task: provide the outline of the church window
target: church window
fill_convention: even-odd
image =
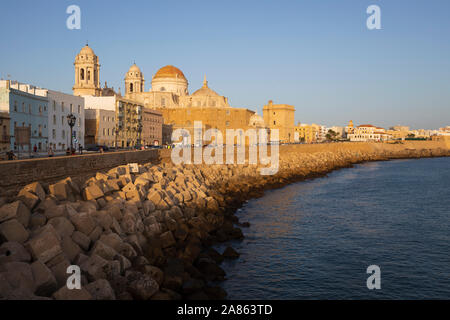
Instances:
[[[133,92],[133,83],[130,83],[130,92]]]
[[[162,98],[161,101],[161,106],[165,107],[163,106],[167,105],[165,103],[165,98]]]
[[[80,72],[80,76],[81,80],[84,80],[85,76],[85,72],[83,68],[82,68]]]
[[[89,69],[87,72],[87,80],[90,81],[91,79],[91,73]]]
[[[53,124],[56,125],[56,115],[53,115]]]
[[[276,125],[276,121],[274,121],[273,124]]]
[[[52,138],[55,139],[56,139],[56,131],[54,128],[52,131]]]
[[[165,87],[161,87],[160,90],[161,91],[165,92],[164,91],[166,90]]]

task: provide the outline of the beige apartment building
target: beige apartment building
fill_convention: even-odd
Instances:
[[[86,146],[93,145],[100,145],[110,147],[115,147],[115,111],[110,110],[98,109],[85,109],[85,142]]]
[[[146,146],[153,145],[159,146],[163,144],[163,136],[162,138],[163,132],[162,133],[163,120],[162,113],[159,111],[146,108],[142,108],[142,122],[143,126],[142,131],[142,145]]]

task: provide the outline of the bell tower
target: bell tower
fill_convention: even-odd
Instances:
[[[133,64],[130,68],[126,74],[125,79],[125,95],[127,95],[135,93],[140,93],[144,92],[145,88],[144,87],[145,82],[144,77],[139,67],[135,64]]]
[[[87,45],[81,49],[80,53],[76,56],[74,64],[75,68],[75,84],[73,88],[73,94],[76,96],[101,96],[100,75],[100,66],[98,58],[90,47]]]

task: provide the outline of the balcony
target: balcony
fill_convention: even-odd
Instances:
[[[1,135],[0,138],[0,143],[10,143],[10,136],[8,135]]]

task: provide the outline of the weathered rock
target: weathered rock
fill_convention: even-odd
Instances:
[[[147,265],[143,266],[143,271],[157,281],[157,283],[161,286],[163,282],[164,278],[164,274],[162,270],[155,266],[150,265]]]
[[[106,272],[108,267],[108,261],[98,255],[92,254],[86,261],[80,265],[81,270],[86,273],[88,278],[90,281],[94,281],[100,279],[105,279],[107,276]]]
[[[47,208],[44,213],[47,219],[50,219],[58,217],[62,217],[67,216],[67,211],[68,213],[67,206],[65,205],[55,205]]]
[[[94,200],[100,198],[104,196],[104,194],[102,190],[99,186],[98,184],[92,184],[88,186],[83,190],[83,196],[85,200]]]
[[[136,300],[149,300],[153,295],[159,291],[159,286],[157,282],[152,278],[148,275],[140,273],[140,275],[137,279],[133,280],[129,283],[128,290]]]
[[[72,240],[81,247],[84,251],[88,251],[90,246],[91,240],[88,236],[83,233],[78,231],[74,231],[72,235]]]
[[[122,247],[123,241],[121,237],[115,233],[112,233],[108,234],[104,234],[100,237],[99,241],[100,241],[112,248],[116,251],[120,251]]]
[[[31,210],[35,208],[39,202],[40,200],[38,196],[30,192],[23,190],[21,190],[18,195],[17,198],[17,199],[21,201]]]
[[[19,221],[15,219],[13,219],[4,222],[0,224],[0,238],[4,239],[4,241],[10,241],[14,242],[23,243],[28,239],[29,235],[29,233]]]
[[[100,226],[96,226],[93,231],[89,234],[89,238],[90,238],[92,242],[96,242],[100,237],[102,234],[103,230]]]
[[[22,203],[23,202],[19,200],[12,203],[7,204],[3,205],[0,209],[0,223],[8,220],[15,219],[19,221],[25,228],[28,227],[30,218],[30,210]]]
[[[63,286],[63,287],[53,294],[53,298],[57,300],[92,300],[92,296],[86,289],[82,287],[80,290],[76,289],[72,290],[68,289],[67,286]]]
[[[12,288],[18,289],[22,291],[27,291],[31,293],[35,291],[36,287],[35,282],[30,264],[22,262],[9,262],[4,264],[0,265],[0,273],[5,272],[7,280]]]
[[[32,273],[35,281],[36,289],[35,293],[40,296],[44,296],[48,297],[52,295],[57,289],[57,283],[56,279],[49,268],[45,264],[38,260],[31,264]]]
[[[80,247],[73,241],[71,237],[67,236],[63,237],[62,236],[61,245],[61,246],[66,256],[69,260],[70,262],[74,262],[77,256],[82,252]]]
[[[49,191],[51,195],[53,195],[60,201],[68,200],[69,199],[71,190],[67,184],[63,182],[58,182],[58,183],[50,185],[49,187]]]
[[[108,281],[104,279],[100,279],[96,281],[91,283],[86,286],[86,290],[90,293],[94,300],[116,300],[115,294],[113,289]]]
[[[70,219],[73,225],[75,226],[76,230],[81,232],[89,236],[91,232],[95,229],[96,225],[96,224],[92,218],[89,213],[84,212],[80,212],[80,213],[70,215]]]
[[[50,225],[46,225],[45,227],[41,228],[42,229],[28,241],[25,246],[32,255],[35,260],[41,260],[44,264],[56,256],[62,253],[59,239],[57,234],[54,228]]]
[[[39,213],[35,213],[31,215],[31,217],[29,227],[32,229],[38,228],[43,226],[46,224],[47,220],[47,219],[44,214]]]
[[[160,235],[161,245],[162,243],[162,248],[167,248],[176,244],[175,240],[171,231],[168,231]]]
[[[52,273],[55,277],[58,285],[58,287],[65,286],[67,282],[68,277],[71,275],[67,273],[67,268],[71,265],[70,261],[69,261],[64,253],[61,253],[61,254],[53,258],[53,259],[46,263],[46,264],[52,272]]]
[[[73,225],[67,218],[63,217],[57,217],[49,220],[48,223],[49,224],[53,226],[60,238],[67,237],[71,237],[75,229]]]
[[[230,247],[227,247],[223,253],[222,255],[224,258],[231,259],[235,259],[239,258],[240,254],[237,251]]]
[[[44,190],[40,184],[39,182],[34,182],[30,184],[29,184],[23,188],[22,187],[22,191],[25,191],[30,192],[36,195],[41,200],[39,201],[44,201],[46,197],[45,191]]]
[[[91,255],[97,255],[107,260],[114,260],[115,257],[118,253],[112,248],[104,243],[100,240],[98,240],[95,244],[92,250]]]
[[[29,262],[31,259],[31,257],[27,250],[25,249],[23,245],[17,242],[4,242],[0,247],[0,265],[10,262]]]

